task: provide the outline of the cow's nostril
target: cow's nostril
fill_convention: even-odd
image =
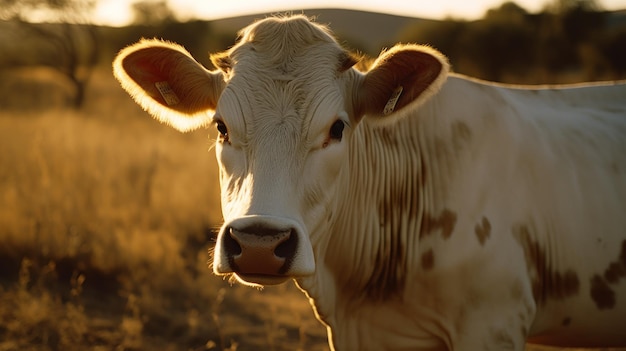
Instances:
[[[277,257],[288,259],[294,256],[297,248],[297,236],[295,233],[291,232],[288,238],[282,242],[275,248],[274,253]]]
[[[233,229],[229,227],[227,234],[229,234],[224,236],[224,241],[223,243],[225,252],[227,253],[229,257],[237,256],[241,254],[242,253],[242,249],[240,245],[233,237]]]

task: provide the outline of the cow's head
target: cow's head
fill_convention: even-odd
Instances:
[[[245,28],[238,43],[227,52],[211,56],[217,69],[211,72],[202,67],[181,46],[157,40],[144,40],[121,51],[114,62],[114,74],[128,93],[146,110],[157,119],[183,131],[211,124],[218,132],[216,151],[220,169],[222,209],[225,222],[218,236],[214,258],[214,271],[218,274],[235,274],[240,280],[254,284],[277,284],[289,278],[310,275],[316,270],[312,244],[329,230],[328,221],[336,205],[342,170],[348,159],[350,140],[363,116],[373,121],[388,121],[417,106],[438,90],[447,75],[448,65],[442,55],[427,47],[413,45],[397,46],[381,54],[367,73],[361,73],[352,67],[356,62],[352,55],[342,49],[324,27],[312,23],[303,16],[268,18]]]

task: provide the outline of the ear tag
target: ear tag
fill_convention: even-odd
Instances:
[[[157,82],[154,84],[167,104],[168,105],[170,106],[178,104],[180,101],[176,94],[175,93],[171,88],[168,82],[167,81],[163,81],[161,82]]]
[[[403,91],[403,87],[399,85],[393,92],[391,96],[385,106],[383,112],[384,115],[388,115],[393,112],[400,97]]]

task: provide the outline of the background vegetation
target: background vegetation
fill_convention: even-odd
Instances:
[[[215,226],[221,222],[214,155],[208,152],[211,142],[204,131],[183,135],[152,121],[121,91],[108,72],[97,70],[87,92],[87,102],[80,111],[51,108],[0,112],[0,350],[202,350],[209,349],[272,350],[325,349],[325,335],[303,297],[290,285],[262,291],[235,286],[212,275],[207,264]],[[295,296],[294,300],[284,299],[284,295]]]
[[[80,8],[65,7],[79,24],[31,24],[22,19],[24,9],[5,6],[16,1],[0,0],[0,46],[0,284],[0,350],[327,350],[325,331],[316,320],[304,296],[289,284],[260,291],[231,284],[212,275],[206,264],[220,218],[217,176],[211,140],[203,130],[183,135],[151,120],[119,87],[110,74],[110,61],[118,50],[143,36],[164,38],[184,44],[200,61],[209,66],[207,52],[223,50],[235,40],[235,31],[251,21],[249,17],[210,22],[177,22],[168,8],[137,7],[137,24],[124,28],[95,27],[80,19]],[[625,14],[604,12],[591,2],[555,3],[540,14],[530,14],[511,2],[490,11],[480,21],[437,21],[341,11],[309,11],[332,26],[348,46],[372,55],[396,41],[417,41],[431,44],[449,55],[457,71],[495,80],[540,83],[624,78]],[[373,20],[380,25],[376,33],[363,33]],[[73,4],[57,0],[53,4]],[[30,0],[21,4],[40,3]]]
[[[496,8],[489,10],[481,20],[471,22],[449,19],[439,22],[409,26],[399,36],[399,40],[429,43],[449,56],[456,71],[473,76],[494,81],[530,84],[619,79],[626,76],[626,18],[624,12],[613,13],[600,10],[596,2],[583,0],[558,0],[548,4],[542,13],[529,13],[514,2],[507,2]]]

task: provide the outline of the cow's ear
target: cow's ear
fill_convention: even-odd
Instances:
[[[114,75],[124,88],[140,106],[158,120],[168,124],[181,131],[188,131],[207,124],[210,120],[220,95],[225,85],[221,71],[210,72],[192,58],[190,54],[181,46],[171,43],[158,40],[143,40],[120,51],[113,63],[113,69]]]
[[[365,114],[371,120],[383,122],[394,120],[402,110],[409,106],[417,107],[428,99],[440,89],[448,74],[449,66],[447,59],[439,52],[429,47],[416,45],[398,45],[381,54],[368,72],[364,76],[357,94],[355,110],[359,118]]]

